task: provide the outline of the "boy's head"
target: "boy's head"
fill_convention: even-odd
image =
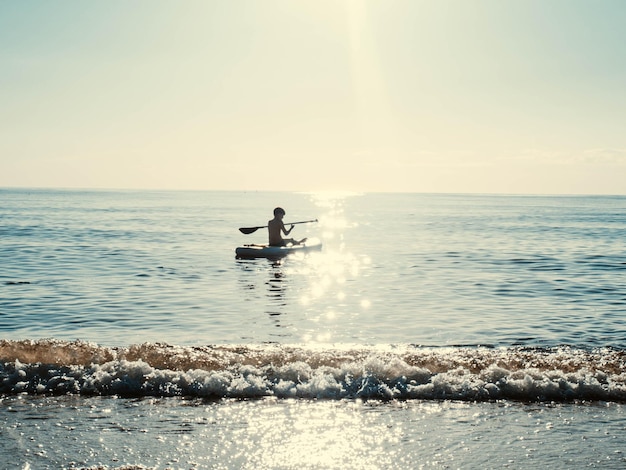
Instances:
[[[285,210],[280,207],[276,207],[273,212],[275,217],[280,216],[284,216],[285,214]]]

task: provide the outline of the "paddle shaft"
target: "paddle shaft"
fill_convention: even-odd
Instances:
[[[245,234],[249,234],[253,233],[259,229],[269,227],[266,225],[262,226],[250,227],[245,227],[239,228],[240,231]],[[291,225],[302,224],[307,223],[318,222],[317,218],[312,220],[295,222],[287,223],[285,223],[286,226]]]

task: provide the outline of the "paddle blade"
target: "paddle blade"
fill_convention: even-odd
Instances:
[[[243,228],[239,228],[240,232],[244,234],[251,234],[257,231],[257,230],[262,227],[241,227]]]

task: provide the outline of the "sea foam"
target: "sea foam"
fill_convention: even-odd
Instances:
[[[444,399],[482,401],[504,399],[524,401],[567,401],[582,400],[626,402],[626,372],[624,351],[611,349],[585,350],[570,348],[486,348],[482,347],[428,348],[410,346],[346,347],[314,347],[275,345],[180,346],[147,343],[113,348],[80,341],[47,340],[0,341],[0,393],[63,394],[137,396],[174,396],[218,398],[256,398],[261,397],[323,399],[439,400]]]

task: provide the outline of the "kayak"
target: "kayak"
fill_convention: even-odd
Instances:
[[[298,245],[276,246],[270,246],[266,244],[254,244],[244,245],[236,248],[236,258],[281,258],[288,255],[296,253],[305,253],[310,251],[319,250],[322,248],[322,244],[320,240],[315,238],[311,238],[306,241]]]

